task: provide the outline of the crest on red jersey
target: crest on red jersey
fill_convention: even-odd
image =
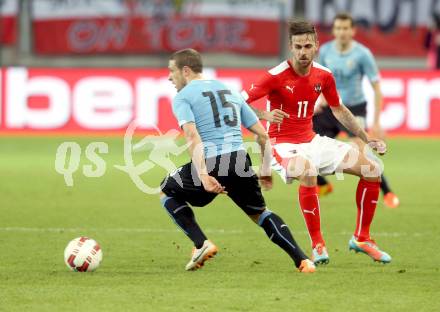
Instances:
[[[322,90],[321,89],[321,85],[322,84],[318,83],[317,84],[316,83],[314,87],[315,93],[316,91],[319,95],[320,94]]]

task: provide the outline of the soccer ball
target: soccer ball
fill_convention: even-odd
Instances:
[[[100,245],[94,240],[90,238],[86,237],[80,237],[72,240],[68,244],[64,251],[64,260],[69,269],[73,271],[80,272],[88,272],[95,271],[99,266],[102,260],[102,251]]]

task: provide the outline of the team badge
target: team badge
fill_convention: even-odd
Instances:
[[[316,83],[318,84],[315,84],[314,88],[315,92],[318,92],[316,93],[320,94],[322,90],[321,88],[321,84],[320,83]]]

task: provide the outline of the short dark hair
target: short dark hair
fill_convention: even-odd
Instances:
[[[189,67],[194,73],[201,73],[203,69],[203,65],[201,55],[199,52],[193,49],[185,49],[177,51],[170,56],[170,60],[174,60],[177,68],[181,69],[185,66]]]
[[[354,20],[351,14],[347,12],[339,12],[341,13],[337,13],[333,19],[333,26],[336,20],[349,20],[351,24],[351,27],[354,27],[355,25]]]
[[[314,25],[311,23],[305,20],[300,19],[298,20],[294,20],[290,21],[288,25],[289,29],[289,38],[290,42],[292,40],[292,36],[306,34],[311,34],[315,36],[315,38],[317,37],[317,33]]]

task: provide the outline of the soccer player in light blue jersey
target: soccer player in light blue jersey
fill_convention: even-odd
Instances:
[[[382,94],[380,88],[380,80],[379,71],[371,51],[366,47],[353,39],[355,32],[354,22],[352,17],[347,13],[338,13],[333,20],[333,34],[335,39],[321,46],[318,62],[332,71],[336,81],[336,85],[342,101],[365,128],[366,126],[367,104],[364,92],[362,86],[363,77],[366,76],[370,82],[374,91],[374,102],[375,106],[373,126],[371,130],[376,137],[383,137],[383,132],[381,128],[379,119],[382,105]],[[325,105],[325,101],[322,101],[313,118],[314,131],[319,134],[334,138],[342,131],[347,132],[360,147],[364,146],[363,142],[348,131],[335,119],[329,107]],[[381,189],[384,195],[384,203],[387,207],[394,208],[398,207],[399,203],[399,199],[392,191],[385,177],[381,175]],[[318,181],[319,191],[321,195],[329,194],[332,190],[332,185],[323,177],[319,176]]]
[[[217,80],[204,79],[202,75],[202,62],[200,54],[191,48],[174,52],[169,62],[169,79],[175,86],[178,92],[173,101],[173,112],[188,143],[191,162],[179,168],[165,178],[161,185],[161,203],[175,223],[194,242],[192,257],[184,269],[195,270],[202,267],[205,261],[217,254],[218,248],[205,235],[196,221],[191,205],[202,207],[207,205],[219,194],[227,195],[256,223],[263,228],[270,240],[279,246],[291,257],[299,271],[303,273],[312,273],[316,270],[314,263],[306,257],[295,241],[288,227],[278,215],[267,209],[256,174],[253,172],[250,158],[243,146],[241,125],[256,135],[256,140],[261,149],[262,163],[260,170],[260,182],[265,189],[272,188],[271,164],[271,147],[268,136],[255,114],[241,96]]]

